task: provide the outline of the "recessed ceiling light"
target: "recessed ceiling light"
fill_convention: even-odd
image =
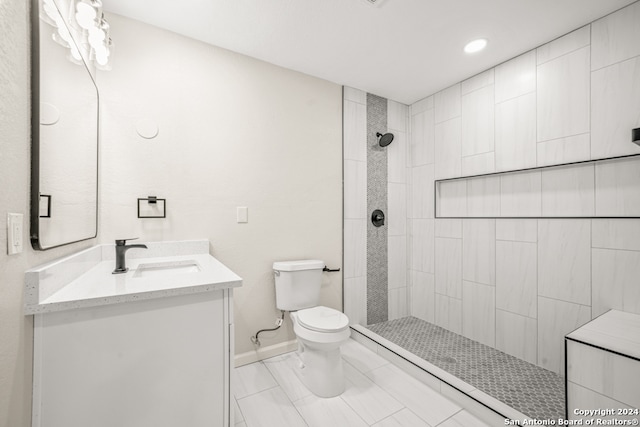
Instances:
[[[480,51],[486,47],[487,43],[487,39],[481,38],[483,39],[477,39],[470,42],[465,45],[464,50],[467,53],[475,53]]]

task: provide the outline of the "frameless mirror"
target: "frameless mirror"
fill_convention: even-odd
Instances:
[[[31,241],[34,249],[43,250],[96,237],[97,231],[98,132],[98,91],[81,42],[78,29],[72,26],[66,17],[73,6],[73,0],[32,0],[31,6],[32,26],[32,120],[31,223]]]

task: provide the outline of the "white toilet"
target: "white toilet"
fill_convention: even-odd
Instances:
[[[324,261],[315,260],[300,260],[298,261],[275,262],[273,266],[276,290],[276,304],[278,309],[289,311],[298,343],[297,361],[295,370],[304,385],[318,397],[336,397],[344,391],[344,379],[340,347],[350,336],[349,320],[346,315],[334,309],[318,305]]]

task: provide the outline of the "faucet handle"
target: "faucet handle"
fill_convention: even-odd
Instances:
[[[129,241],[138,239],[138,237],[134,237],[136,238],[121,239],[117,239],[115,240],[115,244],[118,246],[122,246],[126,245],[126,242]]]

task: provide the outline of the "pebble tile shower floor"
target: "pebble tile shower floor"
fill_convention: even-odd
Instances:
[[[407,317],[366,326],[372,331],[419,357],[433,364],[524,414],[536,419],[552,419],[565,418],[565,402],[564,379],[559,375],[485,345],[459,335],[415,317]]]

